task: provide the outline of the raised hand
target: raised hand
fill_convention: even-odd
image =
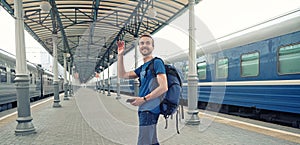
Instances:
[[[125,54],[124,53],[125,46],[125,42],[123,41],[119,41],[121,40],[117,41],[118,50],[118,54],[121,55]]]

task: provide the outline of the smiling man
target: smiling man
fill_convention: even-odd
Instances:
[[[162,61],[158,59],[153,60],[154,62],[154,71],[156,74],[155,78],[150,71],[146,72],[146,69],[152,60],[153,59],[152,53],[154,49],[154,42],[153,38],[149,35],[141,35],[139,41],[139,50],[143,57],[144,64],[139,67],[133,71],[126,72],[124,66],[123,57],[125,45],[124,41],[117,41],[118,49],[118,72],[120,77],[129,79],[138,78],[140,79],[140,83],[139,96],[134,98],[134,100],[130,103],[135,106],[139,106],[138,112],[139,122],[139,130],[138,145],[145,145],[154,144],[158,145],[159,143],[157,139],[157,134],[156,127],[159,116],[160,110],[160,103],[162,95],[168,90],[166,72],[164,65]]]

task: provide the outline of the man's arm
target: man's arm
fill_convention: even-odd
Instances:
[[[130,103],[135,106],[139,106],[146,102],[147,101],[158,97],[162,95],[163,93],[167,92],[168,88],[167,79],[166,74],[157,74],[157,77],[158,87],[152,91],[152,92],[145,96],[146,101],[145,101],[143,97],[138,97],[134,102]]]
[[[119,41],[117,42],[118,48],[118,74],[120,78],[136,78],[138,77],[134,71],[132,71],[126,72],[125,70],[123,58],[124,53],[125,45],[124,41]]]
[[[167,92],[168,88],[167,79],[166,74],[157,74],[157,81],[159,86],[150,93],[149,94],[145,96],[146,100],[150,100],[156,98],[160,96],[164,93]]]

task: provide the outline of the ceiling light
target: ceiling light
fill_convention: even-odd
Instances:
[[[51,7],[50,3],[46,1],[42,1],[40,5],[40,7],[42,11],[43,12],[47,12],[48,13],[50,11]]]
[[[155,18],[157,16],[157,12],[156,12],[155,8],[151,7],[148,9],[148,16],[152,18]]]
[[[110,56],[109,54],[110,59],[113,59],[114,57],[115,56],[111,54]]]
[[[69,58],[71,56],[70,53],[65,53],[66,57]]]

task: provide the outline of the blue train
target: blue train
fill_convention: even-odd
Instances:
[[[300,116],[300,31],[295,32],[268,39],[236,47],[211,54],[211,63],[207,63],[206,61],[198,62],[197,66],[199,81],[199,107],[203,108],[206,107],[209,101],[211,109],[220,109],[217,104],[222,104],[221,111],[228,113],[234,113],[240,115],[250,115],[271,121],[283,121],[287,116],[294,127],[299,127]],[[184,98],[186,98],[187,87],[184,87]],[[277,112],[275,113],[269,113],[271,111]]]
[[[198,87],[198,108],[212,110],[241,116],[252,117],[273,122],[278,122],[298,128],[300,128],[300,11],[299,9],[275,18],[252,27],[215,40],[216,44],[208,43],[199,45],[198,53],[201,54],[197,59]],[[183,102],[186,102],[187,96],[187,89],[188,59],[186,54],[179,54],[176,56],[170,57],[165,60],[171,62],[180,69],[185,77],[183,87]],[[133,94],[133,80],[121,81],[121,92],[125,92],[128,94]],[[110,76],[111,82],[111,90],[116,91],[116,76]],[[107,78],[104,83],[107,90]],[[101,80],[97,86],[103,86]]]

